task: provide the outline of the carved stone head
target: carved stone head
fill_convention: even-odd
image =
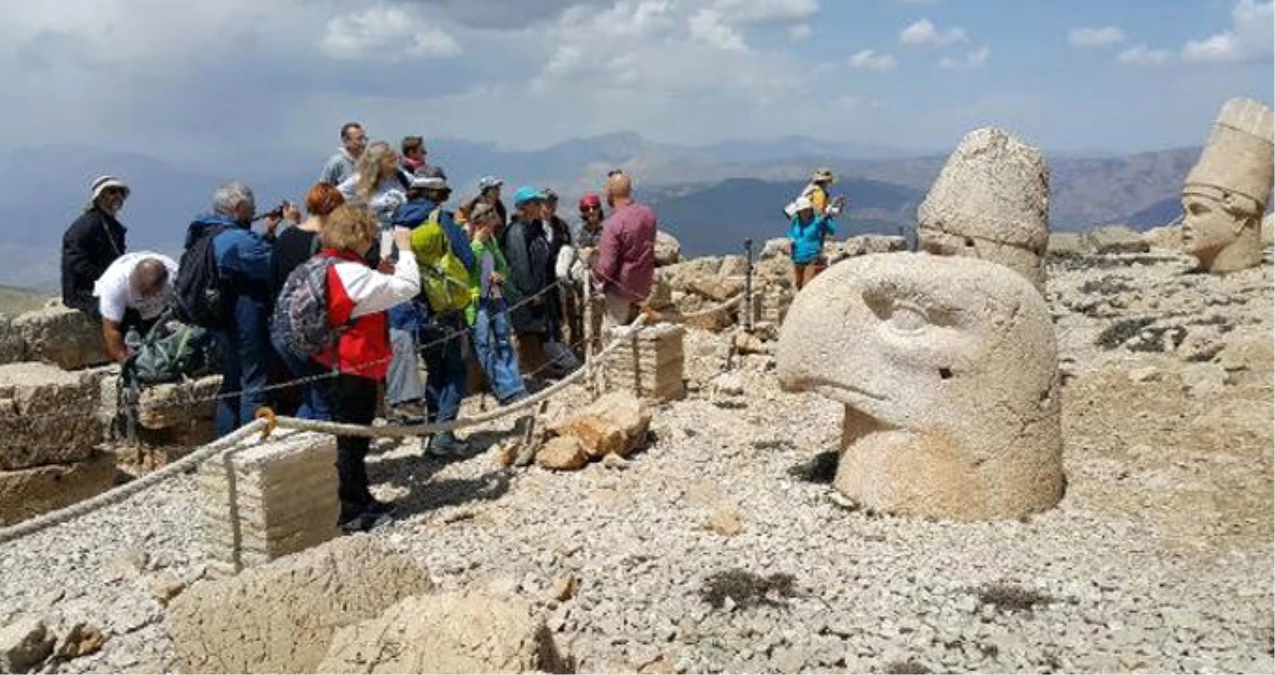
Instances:
[[[1052,507],[1062,495],[1062,449],[1056,349],[1050,313],[1040,293],[1023,276],[1006,267],[978,259],[893,252],[852,259],[829,268],[797,297],[783,324],[777,353],[780,382],[786,390],[812,391],[846,405],[840,464],[834,486],[853,499],[877,511],[963,520],[1015,518]]]
[[[1255,266],[1261,262],[1261,244],[1260,221],[1271,196],[1275,156],[1271,142],[1275,136],[1275,120],[1270,109],[1254,100],[1236,98],[1225,102],[1199,160],[1186,179],[1182,192],[1184,215],[1182,230],[1183,250],[1197,258],[1203,268],[1213,272],[1228,272]]]
[[[991,127],[978,129],[967,134],[949,158],[918,210],[918,232],[921,249],[937,255],[974,257],[1002,264],[1019,272],[1040,290],[1044,289],[1045,273],[1043,259],[1049,235],[1048,211],[1049,171],[1042,152],[1003,130]]]

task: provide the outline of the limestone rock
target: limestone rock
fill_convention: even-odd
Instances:
[[[199,468],[202,504],[201,546],[205,555],[217,565],[232,572],[320,544],[337,535],[336,523],[339,511],[337,489],[335,437],[329,435],[303,432],[276,433],[266,442],[246,441],[226,458],[204,462]]]
[[[791,240],[787,238],[774,238],[765,242],[758,257],[759,260],[768,260],[776,258],[790,258],[791,254]]]
[[[728,510],[719,510],[713,513],[706,525],[706,529],[718,534],[729,537],[739,534],[742,530],[742,520],[737,512]]]
[[[12,323],[20,334],[24,345],[24,359],[50,363],[67,370],[73,370],[107,362],[101,335],[101,326],[80,311],[63,306],[59,303],[42,309],[21,314]]]
[[[1039,289],[1043,289],[1045,274],[1043,261],[1049,234],[1048,212],[1049,172],[1042,152],[1001,129],[983,128],[968,133],[950,157],[918,210],[918,234],[923,250],[940,255],[974,257],[1005,265],[1021,273]]]
[[[93,383],[84,381],[80,376],[46,364],[25,362],[0,366],[0,470],[11,470],[46,465],[76,462],[87,458],[102,438],[101,427],[94,414],[98,400],[98,389]]]
[[[665,310],[673,306],[672,294],[672,290],[671,286],[666,279],[657,276],[653,281],[651,290],[647,297],[642,304],[644,308],[658,311]]]
[[[1133,230],[1123,225],[1106,225],[1091,229],[1085,236],[1087,243],[1097,254],[1144,253],[1150,251],[1150,245],[1143,237]]]
[[[186,583],[169,572],[164,572],[155,579],[151,586],[152,592],[152,596],[159,605],[166,606],[186,589]]]
[[[1052,232],[1049,236],[1047,246],[1047,253],[1055,255],[1083,255],[1093,252],[1091,247],[1083,234],[1074,232]]]
[[[1261,243],[1263,247],[1269,247],[1275,244],[1275,213],[1268,213],[1263,219],[1261,225]]]
[[[688,283],[686,290],[704,297],[716,303],[724,302],[744,292],[747,280],[742,276],[708,276],[695,278]]]
[[[603,396],[576,415],[552,423],[548,428],[557,435],[574,437],[591,458],[600,458],[612,452],[626,458],[645,440],[652,417],[652,411],[643,401],[626,392],[612,392]]]
[[[1192,363],[1183,369],[1181,374],[1183,385],[1189,392],[1191,396],[1198,398],[1205,398],[1219,393],[1225,385],[1227,376],[1225,368],[1221,365],[1214,363]]]
[[[673,292],[687,292],[692,281],[697,279],[715,276],[721,264],[721,258],[705,257],[690,260],[665,267],[656,268],[656,277],[666,280]]]
[[[431,592],[433,586],[426,571],[405,555],[388,553],[368,537],[352,535],[225,579],[198,582],[169,605],[168,622],[179,664],[187,672],[228,673],[314,673],[338,630],[375,617],[393,604],[412,595]]]
[[[68,464],[50,465],[10,471],[0,471],[0,526],[12,524],[37,515],[62,508],[105,492],[115,486],[118,472],[113,457],[104,453],[95,453],[84,460]]]
[[[787,390],[813,391],[846,405],[842,431],[842,455],[833,485],[853,500],[875,511],[958,520],[1014,519],[1052,507],[1061,498],[1063,482],[1058,363],[1051,314],[1041,294],[1021,276],[1004,267],[977,259],[895,253],[855,258],[830,268],[797,297],[781,330],[777,354],[779,382]]]
[[[578,577],[572,573],[568,573],[554,580],[551,590],[550,595],[555,601],[564,602],[572,598],[577,592],[579,585]],[[607,455],[610,457],[615,455]]]
[[[746,257],[742,255],[728,255],[723,256],[721,264],[717,271],[717,275],[723,277],[743,277],[747,274],[748,264]]]
[[[1172,225],[1167,225],[1149,229],[1142,233],[1142,237],[1150,248],[1171,251],[1178,251],[1182,245],[1182,231],[1180,226]]]
[[[410,597],[396,604],[379,617],[344,628],[337,633],[327,654],[318,665],[317,672],[340,673],[479,673],[570,672],[543,620],[535,618],[529,605],[517,599],[497,599],[474,593],[465,594],[449,593],[438,595]]]
[[[13,324],[12,318],[0,313],[0,364],[4,364],[18,362],[24,360],[24,344],[20,332]]]
[[[588,463],[589,457],[576,439],[570,436],[558,436],[548,440],[536,455],[536,460],[539,466],[546,469],[560,471],[572,471],[584,468]]]
[[[655,256],[655,263],[657,267],[672,265],[681,261],[681,244],[674,236],[663,230],[657,231],[654,254]]]
[[[54,653],[59,659],[74,659],[101,651],[107,640],[100,629],[83,621],[73,625],[66,635],[57,644]]]
[[[1215,360],[1228,372],[1245,370],[1249,370],[1261,373],[1269,373],[1275,363],[1275,347],[1269,339],[1255,338],[1228,341]]]
[[[908,250],[907,241],[904,237],[888,235],[861,235],[849,237],[845,240],[843,249],[845,257],[856,257],[869,254],[894,252]]]
[[[52,653],[56,641],[55,637],[46,627],[42,621],[34,617],[25,617],[0,629],[0,673],[23,673],[40,664]]]

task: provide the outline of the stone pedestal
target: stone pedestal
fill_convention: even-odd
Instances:
[[[214,568],[231,573],[315,546],[336,536],[338,511],[335,438],[329,435],[294,432],[278,433],[265,442],[250,439],[224,457],[206,462],[199,469],[202,508],[201,549]]]
[[[683,327],[672,324],[659,324],[640,329],[637,337],[619,348],[606,361],[604,367],[608,390],[629,392],[649,403],[656,404],[685,397],[683,338],[686,332]],[[607,340],[618,339],[620,333],[614,330]]]
[[[0,472],[0,526],[10,525],[37,515],[62,508],[109,490],[115,485],[117,470],[112,456],[98,452],[81,461]]]
[[[22,362],[0,366],[0,470],[11,470],[56,464],[67,464],[87,459],[101,439],[101,430],[95,417],[98,399],[96,386],[92,380],[47,364]]]

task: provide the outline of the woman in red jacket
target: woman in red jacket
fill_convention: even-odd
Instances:
[[[375,417],[379,381],[385,377],[391,357],[386,310],[416,296],[420,290],[419,272],[407,229],[396,229],[394,234],[398,247],[398,257],[392,274],[385,274],[367,266],[363,260],[379,239],[380,229],[376,219],[365,209],[345,204],[334,210],[323,223],[321,233],[323,248],[319,254],[337,259],[327,272],[327,299],[329,320],[334,326],[346,326],[335,349],[316,358],[339,374],[321,381],[334,421],[369,426]],[[394,510],[393,504],[375,500],[369,490],[365,459],[370,443],[370,438],[342,436],[337,441],[338,490],[341,506],[338,526],[345,533],[366,531],[390,521]]]

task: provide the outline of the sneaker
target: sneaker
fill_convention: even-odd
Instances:
[[[391,523],[393,519],[391,515],[387,513],[377,514],[370,511],[364,511],[364,512],[348,520],[338,524],[340,531],[344,534],[349,535],[359,533],[368,532],[374,529]]]

